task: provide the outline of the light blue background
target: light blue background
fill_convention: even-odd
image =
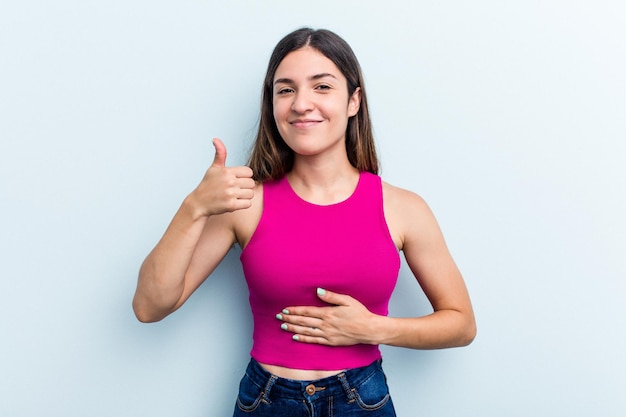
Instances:
[[[399,416],[626,416],[626,336],[626,163],[626,6],[622,0],[548,1],[273,1],[23,1],[0,3],[0,415],[10,417],[229,416],[249,350],[250,318],[237,248],[179,312],[155,325],[137,323],[130,306],[140,263],[161,235],[184,196],[196,186],[214,156],[209,139],[218,135],[228,144],[228,164],[243,164],[256,125],[261,82],[272,47],[284,34],[303,25],[330,28],[349,40],[364,68],[385,181],[419,192],[433,207],[472,294],[480,333],[469,348],[427,352],[385,347],[385,363]],[[405,267],[391,305],[393,315],[427,314],[427,302]]]

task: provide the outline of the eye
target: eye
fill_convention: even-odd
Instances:
[[[331,86],[325,84],[321,84],[315,87],[317,88],[315,89],[323,91],[327,91],[331,89]]]
[[[292,93],[294,90],[292,88],[286,87],[281,88],[277,89],[276,94],[278,95],[282,95]]]

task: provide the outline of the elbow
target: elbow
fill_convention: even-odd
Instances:
[[[477,333],[477,325],[473,317],[464,327],[462,333],[461,331],[459,337],[459,341],[458,347],[464,347],[469,345],[473,342],[476,337]]]
[[[465,347],[470,345],[474,340],[476,336],[476,331],[472,331],[474,332],[467,332],[460,340],[459,347]]]
[[[150,323],[154,323],[160,321],[161,319],[153,317],[149,315],[141,313],[142,312],[135,311],[135,315],[138,321],[145,324]]]
[[[450,325],[449,330],[447,344],[445,347],[455,348],[469,346],[474,340],[477,333],[477,328],[475,318],[472,312],[464,313],[457,311],[456,320],[453,325]]]
[[[178,308],[176,299],[173,299],[168,291],[164,291],[161,289],[150,291],[144,290],[138,288],[132,300],[132,308],[137,319],[139,321],[143,323],[154,323],[162,320]]]
[[[143,306],[134,298],[132,306],[135,316],[139,322],[144,323],[152,323],[157,322],[163,319],[167,315],[161,314],[156,314]]]

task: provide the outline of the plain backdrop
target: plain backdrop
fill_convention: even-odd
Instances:
[[[212,136],[222,137],[229,150],[227,164],[244,164],[257,124],[261,83],[272,48],[281,37],[300,26],[332,29],[352,44],[364,70],[384,180],[421,194],[431,205],[470,289],[478,320],[478,338],[468,348],[430,351],[383,347],[385,367],[399,416],[598,416],[626,416],[626,335],[626,88],[626,4],[621,0],[471,1],[164,1],[6,0],[0,3],[0,416],[13,417],[229,416],[250,348],[251,320],[237,247],[232,250],[217,271],[178,312],[159,323],[146,325],[135,320],[131,306],[139,265],[158,240],[184,197],[194,188],[213,159]],[[390,306],[392,316],[428,315],[430,306],[405,265]]]

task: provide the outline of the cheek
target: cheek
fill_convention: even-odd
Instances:
[[[280,135],[284,137],[285,130],[286,116],[282,107],[281,109],[281,105],[275,102],[273,109],[273,117],[274,123]]]
[[[285,118],[288,113],[288,108],[286,108],[286,106],[284,102],[278,101],[274,101],[273,106],[273,116],[276,123],[279,124],[281,120]]]

